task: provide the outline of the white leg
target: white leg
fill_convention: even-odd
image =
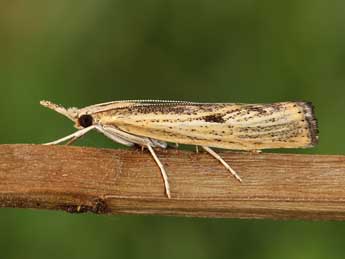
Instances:
[[[150,138],[150,140],[153,144],[154,147],[159,147],[165,149],[167,148],[168,144],[166,142]]]
[[[197,144],[195,147],[196,149],[196,153],[199,153],[199,149]]]
[[[71,139],[73,139],[75,140],[86,134],[88,132],[92,130],[97,127],[94,125],[91,126],[77,131],[76,132],[65,137],[52,142],[46,143],[43,145],[53,145],[61,143]]]
[[[142,146],[142,148],[147,147],[154,159],[160,169],[161,173],[162,176],[164,181],[165,191],[169,199],[171,198],[170,185],[168,179],[168,177],[163,165],[160,161],[151,145],[157,146],[159,147],[166,148],[166,146],[165,142],[163,142],[156,140],[152,140],[147,138],[134,135],[122,131],[113,127],[105,126],[106,127],[98,126],[97,125],[97,130],[101,132],[106,136],[115,141],[119,143],[125,144],[129,145],[138,144]]]
[[[115,133],[105,129],[104,127],[98,125],[97,124],[96,129],[107,137],[109,138],[113,141],[126,146],[133,146],[134,144],[134,143],[122,138],[122,137]]]
[[[164,182],[165,187],[165,191],[168,197],[171,198],[170,187],[167,175],[163,165],[160,161],[156,154],[151,146],[152,145],[158,146],[164,148],[166,147],[165,142],[163,142],[156,140],[153,141],[147,138],[133,135],[111,127],[103,127],[99,125],[92,125],[92,126],[79,130],[76,132],[65,137],[49,143],[45,143],[44,145],[52,145],[61,143],[66,141],[71,140],[69,143],[73,142],[87,133],[92,130],[96,129],[107,137],[116,142],[124,145],[131,146],[134,144],[138,144],[147,147],[160,169]]]
[[[215,158],[221,162],[231,173],[238,181],[242,182],[242,180],[238,174],[220,157],[217,153],[210,148],[205,146],[202,146],[205,150]]]
[[[162,177],[163,177],[165,188],[166,193],[169,199],[171,198],[170,187],[168,179],[168,176],[165,170],[163,165],[155,153],[153,149],[150,145],[147,145],[147,147],[160,169]]]
[[[139,136],[132,134],[126,132],[111,126],[98,126],[99,127],[96,129],[100,128],[105,135],[109,137],[110,136],[106,135],[109,134],[116,137],[133,144],[134,143],[143,146],[151,145],[149,146],[154,147],[167,148],[167,143],[163,141],[158,140],[145,137]],[[104,132],[108,133],[106,134]]]
[[[105,132],[113,136],[115,136],[124,140],[128,142],[133,143],[140,145],[145,146],[152,144],[154,144],[148,138],[134,135],[123,131],[111,126],[102,126],[104,127],[98,126]]]
[[[66,143],[65,144],[65,145],[69,145],[73,144],[76,140],[79,140],[77,139],[79,138],[75,137],[71,139]],[[80,138],[83,136],[78,137]]]

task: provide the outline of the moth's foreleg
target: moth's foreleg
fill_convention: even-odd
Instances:
[[[152,143],[149,138],[134,135],[123,131],[116,128],[112,126],[108,126],[107,125],[103,126],[99,126],[101,131],[107,133],[104,135],[108,136],[112,136],[117,138],[118,139],[128,143],[128,144],[131,143],[132,145],[137,144],[141,146],[145,146],[145,148],[148,144],[152,144]]]
[[[78,138],[76,137],[75,137],[71,139],[66,143],[64,144],[66,145],[70,145],[74,143]],[[78,137],[80,138],[82,137]]]
[[[153,148],[149,145],[147,145],[147,147],[160,169],[162,177],[163,177],[165,188],[166,193],[169,199],[171,198],[170,185],[168,180],[168,176],[165,170],[163,165],[157,156]]]
[[[96,128],[97,130],[113,141],[120,144],[127,146],[133,146],[135,143],[132,142],[123,138],[122,136],[113,131],[110,131],[109,128],[105,128],[99,125],[97,125]]]
[[[210,154],[215,158],[221,162],[231,173],[238,181],[242,182],[242,180],[238,174],[237,174],[235,170],[234,170],[224,161],[220,155],[219,155],[214,151],[210,148],[205,146],[202,146],[204,150],[208,152]]]
[[[128,143],[124,145],[128,145],[130,142],[132,147],[133,144],[138,144],[138,145],[146,147],[148,144],[152,147],[168,148],[167,147],[167,143],[163,141],[149,138],[136,135],[125,132],[112,126],[106,126],[108,125],[104,126],[99,126],[100,131],[105,132],[106,137],[107,136],[112,136],[117,138]]]
[[[74,133],[62,138],[52,142],[42,144],[45,145],[53,145],[61,143],[66,141],[71,140],[69,143],[70,145],[70,142],[73,142],[87,133],[92,130],[96,128],[96,125],[94,125],[77,131]]]

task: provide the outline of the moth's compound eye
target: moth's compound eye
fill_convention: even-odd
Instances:
[[[93,123],[93,117],[90,115],[83,115],[79,117],[78,121],[81,126],[85,128],[91,126]]]

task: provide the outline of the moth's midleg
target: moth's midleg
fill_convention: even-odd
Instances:
[[[164,149],[168,147],[168,146],[167,142],[162,141],[150,138],[150,140],[154,145],[155,147],[159,147]]]
[[[147,147],[158,166],[161,172],[162,177],[164,182],[165,189],[166,195],[167,193],[168,198],[171,198],[170,185],[168,180],[168,176],[165,170],[163,165],[157,156],[152,146],[156,146],[165,148],[166,147],[165,142],[160,142],[162,141],[147,138],[133,135],[122,131],[117,129],[113,127],[108,126],[102,127],[100,126],[96,129],[98,130],[104,134],[104,135],[117,142],[119,142],[118,140],[126,141],[129,143],[133,144],[133,143],[141,145],[143,147]]]
[[[147,147],[160,169],[162,177],[163,177],[165,188],[166,193],[169,199],[170,197],[171,199],[170,185],[168,180],[168,176],[165,170],[163,165],[159,159],[154,151],[154,149],[149,145],[147,145]]]
[[[71,139],[75,139],[72,141],[74,141],[97,127],[97,125],[94,125],[77,131],[76,132],[65,137],[59,139],[52,142],[46,143],[42,145],[53,145],[61,143],[67,141]]]
[[[221,162],[231,173],[238,181],[242,182],[242,180],[238,174],[237,175],[236,171],[231,168],[228,164],[228,163],[225,162],[220,155],[219,155],[214,151],[210,148],[205,146],[202,146],[205,151],[206,151],[210,154],[215,158]]]

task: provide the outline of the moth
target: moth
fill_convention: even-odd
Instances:
[[[57,144],[68,141],[69,145],[92,130],[98,131],[115,142],[128,146],[138,145],[148,149],[160,170],[164,183],[166,196],[171,199],[171,194],[168,176],[164,167],[155,152],[154,148],[168,148],[168,143],[185,144],[200,146],[211,155],[222,163],[225,167],[238,181],[242,181],[239,175],[212,148],[253,151],[259,151],[263,149],[286,148],[306,148],[315,146],[318,141],[318,128],[312,104],[308,102],[283,102],[264,104],[223,103],[201,103],[181,101],[149,100],[126,100],[103,103],[89,106],[80,109],[76,108],[66,108],[48,101],[40,101],[41,105],[49,108],[65,116],[74,122],[74,126],[78,129],[75,133],[46,144]]]

